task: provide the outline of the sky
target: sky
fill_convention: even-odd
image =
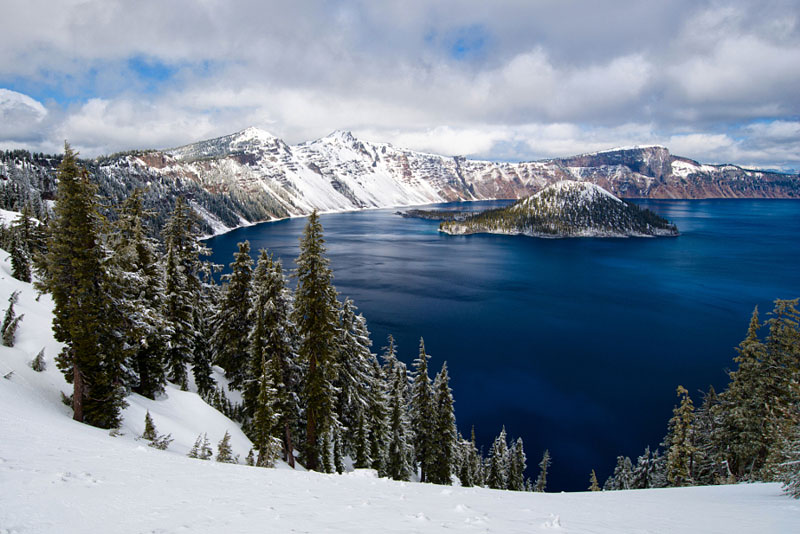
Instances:
[[[800,10],[797,0],[729,1],[685,0],[401,0],[311,0],[294,2],[255,0],[137,0],[3,0],[0,65],[0,149],[22,148],[50,153],[62,152],[65,139],[85,157],[138,148],[168,148],[239,131],[249,126],[261,127],[293,144],[318,138],[340,128],[361,138],[439,154],[508,161],[542,159],[636,144],[662,144],[676,154],[709,163],[728,163],[793,171],[800,169]]]

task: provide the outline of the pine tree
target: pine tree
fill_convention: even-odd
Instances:
[[[509,458],[505,427],[503,427],[500,433],[494,442],[490,450],[488,471],[486,479],[486,483],[489,488],[498,489],[508,489],[509,463]]]
[[[783,456],[784,460],[781,466],[780,473],[780,479],[783,484],[784,491],[789,495],[800,500],[800,425],[796,425],[791,437],[786,443],[783,452]]]
[[[169,369],[169,378],[183,389],[188,388],[187,365],[191,363],[195,349],[197,333],[195,329],[194,312],[200,290],[200,283],[197,277],[197,257],[194,242],[194,226],[189,208],[179,196],[173,213],[162,232],[166,246],[165,289],[166,302],[165,311],[165,319],[170,328],[166,358]]]
[[[2,342],[4,346],[14,347],[16,332],[20,323],[24,316],[24,314],[17,316],[14,308],[19,296],[19,291],[13,291],[9,298],[9,306],[5,313],[4,318],[0,331],[2,334]]]
[[[345,299],[340,311],[337,345],[337,379],[333,382],[337,392],[336,415],[343,427],[344,451],[355,457],[355,450],[361,448],[366,467],[371,464],[369,432],[363,432],[361,437],[365,442],[357,444],[357,430],[360,420],[364,421],[372,415],[371,410],[377,408],[380,412],[383,399],[377,393],[380,389],[378,381],[380,377],[375,374],[378,367],[375,356],[370,350],[371,342],[364,315],[356,315],[357,308],[350,299]],[[374,419],[382,419],[382,414],[378,414]]]
[[[299,398],[303,372],[297,360],[297,330],[291,320],[293,304],[279,260],[273,260],[265,250],[261,250],[252,281],[253,304],[249,320],[252,325],[249,340],[250,375],[257,374],[252,370],[260,368],[262,360],[268,359],[268,375],[274,389],[273,406],[278,418],[273,434],[281,439],[284,459],[294,468],[293,443],[294,430],[297,425],[300,411]],[[257,404],[258,382],[251,380],[244,383],[244,408],[246,417],[252,418]]]
[[[321,448],[320,452],[321,456],[321,462],[322,472],[327,473],[334,473],[334,465],[332,456],[333,450],[333,446],[331,436],[333,425],[331,425],[326,431],[322,438]]]
[[[545,450],[542,459],[539,464],[540,471],[535,483],[534,490],[536,492],[545,492],[546,488],[547,480],[547,476],[548,470],[551,464],[551,458],[549,452],[549,450]]]
[[[216,461],[224,463],[237,463],[232,450],[230,443],[230,433],[226,430],[225,434],[220,442],[218,443]]]
[[[230,264],[231,274],[222,277],[227,282],[224,286],[222,300],[214,322],[212,341],[216,352],[216,363],[225,369],[226,377],[233,389],[241,389],[247,379],[256,379],[257,375],[248,377],[248,336],[251,325],[249,318],[251,306],[252,259],[250,255],[249,241],[238,243],[238,252],[234,254],[235,261]]]
[[[453,406],[453,399],[449,384],[449,378],[446,361],[434,381],[433,393],[434,418],[432,446],[428,481],[437,484],[451,484],[451,475],[455,469],[456,459],[456,449],[458,436]]]
[[[153,441],[157,439],[158,435],[153,421],[150,415],[148,410],[145,417],[145,427],[141,438],[148,441]]]
[[[299,353],[307,366],[305,385],[303,392],[306,420],[305,462],[308,469],[315,470],[319,469],[320,449],[320,435],[329,435],[326,431],[332,423],[335,392],[332,384],[336,377],[336,330],[338,305],[336,291],[332,284],[333,275],[326,257],[322,229],[318,216],[315,212],[310,215],[300,242],[300,254],[296,260],[297,268],[295,275],[297,279],[294,319],[301,339]]]
[[[213,455],[213,451],[209,440],[206,433],[204,433],[202,443],[200,447],[198,458],[202,460],[210,460]]]
[[[414,436],[415,462],[419,465],[421,482],[427,482],[427,476],[434,461],[432,455],[435,444],[434,428],[435,414],[433,393],[429,376],[427,362],[430,357],[425,351],[424,341],[421,337],[418,357],[414,362],[414,375],[411,393],[410,407],[411,417],[411,424]]]
[[[524,474],[527,467],[526,460],[527,460],[525,452],[522,438],[518,438],[512,447],[510,452],[508,489],[516,491],[525,491],[525,483]]]
[[[50,224],[50,235],[43,264],[46,274],[41,281],[39,288],[52,294],[54,305],[54,336],[65,345],[57,360],[58,367],[73,386],[72,404],[75,420],[104,428],[119,427],[121,409],[125,406],[123,386],[120,382],[123,362],[111,338],[114,325],[109,325],[106,320],[113,305],[104,293],[103,252],[100,241],[101,220],[97,210],[96,189],[89,181],[87,172],[79,168],[75,153],[65,144],[65,154],[58,171],[58,189],[54,218]]]
[[[46,362],[44,354],[45,349],[42,348],[37,355],[31,362],[31,367],[34,371],[38,372],[42,372],[46,370]]]
[[[31,262],[27,251],[21,242],[18,232],[13,231],[10,251],[12,268],[12,276],[18,280],[26,282],[31,282]]]
[[[388,413],[388,441],[386,449],[386,457],[383,463],[383,468],[385,475],[395,480],[409,481],[412,472],[413,450],[411,442],[412,434],[406,408],[407,375],[405,369],[405,364],[396,360],[393,340],[390,335],[387,351],[384,356],[387,362],[385,370],[387,383],[389,388]]]
[[[192,447],[187,455],[190,458],[198,459],[200,456],[200,452],[202,444],[203,439],[203,435],[201,433],[197,438]]]
[[[767,427],[768,451],[764,464],[759,474],[760,479],[765,481],[782,480],[785,469],[786,455],[800,421],[800,312],[797,308],[800,299],[787,300],[777,299],[766,323],[769,331],[765,341],[766,357],[763,380],[767,389],[768,414]]]
[[[760,326],[757,307],[751,317],[746,337],[737,348],[737,356],[733,359],[738,365],[737,370],[729,373],[731,381],[728,387],[720,396],[720,402],[715,413],[721,414],[722,424],[715,437],[718,448],[726,457],[728,466],[737,479],[744,479],[758,471],[765,460],[769,446],[766,425],[768,418],[766,393],[763,380],[763,362],[766,356],[766,349],[757,336]]]
[[[131,376],[126,383],[137,393],[152,399],[162,392],[166,383],[165,354],[169,326],[164,321],[164,274],[160,264],[156,241],[147,235],[143,221],[149,214],[143,208],[142,191],[136,188],[120,207],[118,219],[112,224],[107,233],[107,243],[108,255],[104,262],[107,275],[106,292],[113,301],[112,316],[108,318],[118,324],[116,334],[119,351],[125,354],[126,366]]]
[[[333,450],[333,454],[334,468],[337,474],[341,474],[345,471],[343,447],[341,433],[338,427],[334,427]]]
[[[680,406],[676,406],[673,411],[673,417],[670,421],[671,444],[667,454],[667,477],[670,485],[677,486],[692,485],[694,482],[692,477],[694,456],[696,451],[692,438],[692,426],[694,419],[694,407],[686,389],[679,385],[676,391],[681,401]]]
[[[273,467],[280,451],[280,440],[274,436],[276,432],[280,432],[279,417],[275,407],[276,391],[273,385],[267,364],[266,359],[262,359],[261,373],[259,380],[259,393],[255,410],[252,427],[254,439],[254,444],[258,452],[257,467]]]
[[[726,467],[715,441],[715,436],[718,431],[720,417],[716,414],[716,407],[719,402],[715,389],[711,385],[709,391],[705,393],[701,406],[696,410],[692,433],[693,443],[696,449],[693,469],[695,482],[700,485],[722,484],[727,477]]]
[[[595,471],[596,470],[592,469],[590,477],[590,485],[588,489],[590,491],[601,491],[600,486],[599,488],[598,482]]]

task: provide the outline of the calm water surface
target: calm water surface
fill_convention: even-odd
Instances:
[[[702,201],[644,201],[640,203],[677,223],[682,234],[679,238],[547,240],[512,236],[449,236],[437,233],[438,222],[400,218],[393,209],[321,215],[338,292],[353,299],[367,319],[377,353],[390,333],[397,339],[401,358],[409,364],[417,355],[419,338],[423,336],[434,370],[447,360],[460,430],[467,436],[473,424],[479,441],[487,450],[503,424],[512,438],[523,437],[532,479],[544,448],[549,448],[553,457],[548,490],[584,490],[593,468],[602,482],[612,471],[618,453],[635,457],[648,445],[656,447],[666,431],[678,384],[685,385],[699,405],[699,391],[713,384],[718,390],[724,387],[736,344],[743,338],[752,308],[758,305],[764,319],[773,299],[800,297],[800,202],[773,200],[706,200]],[[215,262],[229,264],[237,242],[249,239],[254,256],[264,247],[281,256],[285,268],[293,268],[305,219],[292,219],[241,229],[209,240]],[[502,203],[469,203],[483,207]]]

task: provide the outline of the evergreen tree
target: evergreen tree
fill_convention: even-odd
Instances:
[[[115,344],[111,342],[111,332],[107,320],[112,304],[103,290],[105,274],[102,264],[104,254],[100,242],[101,219],[97,211],[96,188],[89,181],[87,173],[78,167],[75,153],[65,144],[65,154],[58,171],[58,189],[54,220],[50,224],[50,235],[43,265],[47,273],[39,287],[51,293],[54,301],[54,321],[53,328],[56,339],[65,345],[57,360],[57,364],[73,387],[72,403],[75,420],[104,428],[119,427],[121,410],[125,405],[124,390],[120,382],[122,361]]]
[[[107,234],[107,257],[104,262],[107,274],[106,292],[112,300],[113,306],[111,319],[118,325],[116,333],[120,352],[125,354],[125,364],[131,376],[127,382],[137,393],[152,399],[162,392],[166,383],[166,371],[164,362],[169,325],[164,323],[164,274],[160,264],[156,241],[147,235],[143,221],[148,215],[143,209],[142,190],[133,191],[120,208],[118,218],[111,226]]]
[[[212,341],[216,352],[216,363],[225,369],[225,373],[232,389],[241,389],[247,379],[256,379],[258,372],[253,376],[248,376],[248,336],[251,326],[249,318],[251,306],[252,259],[250,255],[249,241],[238,243],[238,252],[234,254],[235,261],[230,264],[231,274],[223,276],[225,282],[221,303],[214,322]]]
[[[414,375],[410,402],[411,422],[414,438],[415,462],[419,465],[421,482],[426,482],[433,462],[433,452],[435,445],[434,425],[435,417],[433,392],[429,375],[427,363],[430,356],[425,353],[424,339],[420,338],[419,357],[414,362]]]
[[[283,458],[294,468],[293,443],[294,430],[297,425],[300,411],[299,396],[303,372],[298,362],[297,347],[297,330],[291,320],[293,304],[279,260],[274,260],[262,249],[253,276],[253,304],[250,317],[252,328],[249,338],[250,375],[256,374],[252,369],[259,369],[263,360],[267,358],[268,374],[274,391],[273,406],[278,419],[273,432],[282,440]],[[258,381],[246,381],[244,385],[244,409],[247,417],[252,417],[257,405]]]
[[[46,362],[44,354],[45,349],[43,347],[31,363],[31,367],[34,371],[38,372],[42,372],[46,370]]]
[[[503,427],[500,434],[495,440],[490,450],[488,471],[486,479],[486,483],[489,488],[498,489],[508,489],[509,463],[508,447],[505,428]]]
[[[232,449],[230,443],[230,435],[227,429],[221,441],[218,443],[216,461],[224,463],[237,463],[236,458],[234,457]]]
[[[192,447],[187,455],[190,458],[199,459],[203,440],[203,436],[201,433],[197,438]]]
[[[150,415],[148,409],[145,416],[145,427],[141,438],[148,441],[152,441],[156,440],[158,436],[156,430],[155,425]]]
[[[333,446],[331,436],[334,425],[332,424],[326,431],[322,438],[321,449],[320,451],[321,455],[321,462],[322,472],[327,473],[334,473],[334,465],[332,456],[333,450],[332,451]]]
[[[434,408],[434,421],[432,438],[431,463],[429,469],[428,481],[437,484],[451,484],[451,476],[455,468],[456,460],[456,448],[458,440],[458,436],[453,406],[453,399],[449,384],[449,378],[446,361],[435,379],[433,388],[434,396],[433,402]]]
[[[412,433],[406,407],[406,393],[408,381],[404,363],[395,360],[393,340],[390,335],[387,350],[384,356],[387,362],[385,369],[387,383],[389,388],[388,411],[388,441],[386,449],[386,458],[383,464],[384,473],[392,479],[405,481],[410,479],[412,472],[413,450],[411,441]]]
[[[378,381],[380,377],[375,375],[377,364],[375,356],[370,350],[371,342],[364,315],[356,315],[356,307],[350,299],[345,299],[340,311],[337,346],[337,378],[334,383],[337,393],[336,411],[337,417],[343,427],[344,450],[352,456],[356,456],[356,450],[361,449],[365,467],[371,465],[369,432],[364,427],[360,437],[364,442],[358,443],[358,426],[360,421],[366,426],[366,420],[374,409],[381,410],[380,404],[384,401],[378,393],[380,389]],[[377,425],[382,424],[382,412],[375,417]]]
[[[547,476],[548,470],[551,464],[551,458],[549,452],[549,450],[545,450],[542,459],[539,464],[540,471],[534,486],[534,492],[545,492],[547,481]]]
[[[659,451],[651,452],[649,446],[645,448],[642,455],[637,458],[637,462],[632,472],[630,486],[631,489],[642,489],[664,487],[666,486],[665,459],[661,456]],[[624,473],[624,461],[622,467]]]
[[[12,232],[11,249],[10,251],[12,268],[12,276],[18,280],[26,282],[31,282],[31,264],[29,256],[22,243],[18,232]]]
[[[787,442],[783,452],[784,461],[781,466],[781,474],[780,479],[784,484],[783,488],[785,492],[796,499],[800,498],[800,425],[797,425],[791,437]]]
[[[190,209],[182,198],[178,196],[173,213],[162,232],[166,247],[165,290],[166,303],[165,310],[165,319],[170,328],[166,357],[170,379],[184,390],[188,387],[187,367],[192,361],[198,335],[195,326],[195,311],[201,288],[200,282],[197,277],[198,267],[195,228]]]
[[[716,411],[722,417],[722,426],[716,434],[717,447],[725,456],[730,469],[737,479],[746,478],[760,469],[765,461],[769,445],[766,424],[769,415],[768,410],[767,394],[762,380],[763,362],[766,356],[766,349],[757,336],[760,326],[757,307],[752,314],[746,337],[737,348],[737,356],[733,359],[738,365],[737,370],[729,373],[731,381],[728,387],[720,396],[720,401]]]
[[[333,450],[333,454],[334,468],[336,473],[341,474],[345,471],[344,460],[344,456],[341,432],[338,426],[334,427]]]
[[[715,436],[718,431],[720,417],[717,414],[716,406],[719,402],[715,389],[711,385],[709,391],[705,393],[701,406],[696,410],[692,433],[693,443],[696,449],[694,462],[693,475],[695,482],[700,485],[721,484],[727,477],[726,466],[723,458],[717,449],[717,445],[715,441]]]
[[[276,398],[276,391],[273,385],[266,359],[262,359],[261,372],[259,380],[259,391],[253,419],[252,431],[255,446],[258,451],[257,466],[262,467],[273,467],[281,449],[281,442],[274,434],[280,432],[279,419],[280,414],[276,410],[275,402]]]
[[[336,377],[336,329],[338,304],[336,298],[336,291],[332,284],[333,275],[326,257],[322,229],[318,216],[315,212],[310,215],[300,242],[300,254],[296,260],[297,268],[296,274],[297,282],[294,317],[301,339],[299,353],[307,366],[305,385],[303,392],[306,420],[305,462],[308,469],[317,470],[319,466],[320,452],[319,435],[328,435],[326,431],[333,421],[333,408],[335,401],[335,390],[332,384]]]
[[[524,474],[527,467],[522,437],[518,439],[512,447],[510,452],[508,489],[516,491],[525,491],[525,481]]]
[[[19,291],[13,291],[9,298],[9,306],[5,313],[3,322],[0,327],[0,331],[2,334],[2,342],[5,347],[14,347],[16,332],[20,323],[24,316],[24,314],[17,316],[14,308],[19,296]]]
[[[599,487],[597,478],[594,469],[592,469],[590,477],[590,485],[588,489],[590,491],[601,491],[600,487]]]
[[[694,407],[686,389],[679,385],[676,391],[680,400],[680,406],[676,406],[673,411],[673,418],[669,421],[671,442],[667,455],[667,477],[670,485],[677,486],[692,485],[694,482],[692,477],[693,471],[693,463],[696,450],[692,437],[692,426],[694,419]]]

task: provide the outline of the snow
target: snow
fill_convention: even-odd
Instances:
[[[0,347],[0,376],[13,373],[0,381],[0,533],[179,533],[346,532],[350,533],[407,532],[430,533],[445,532],[530,533],[560,531],[574,533],[758,532],[762,534],[800,531],[800,503],[782,495],[778,484],[764,484],[597,493],[539,494],[397,482],[378,478],[373,470],[358,470],[345,475],[329,475],[292,470],[284,465],[275,470],[189,459],[185,455],[200,432],[207,432],[213,446],[228,429],[235,453],[243,457],[251,444],[234,423],[204,403],[196,394],[169,387],[165,395],[155,401],[130,395],[120,436],[72,421],[70,410],[60,402],[60,392],[70,389],[52,361],[62,346],[53,339],[50,327],[53,302],[46,294],[38,298],[31,285],[11,279],[7,254],[0,254],[0,298],[4,303],[14,289],[21,292],[16,309],[24,315],[14,348]],[[159,432],[176,438],[167,451],[157,451],[136,438],[143,431],[144,411],[149,410]],[[28,364],[44,346],[48,369],[38,374]]]
[[[677,176],[684,178],[688,177],[691,174],[700,172],[700,166],[685,161],[679,160],[672,160],[671,165],[672,173]]]
[[[0,223],[6,226],[10,226],[17,218],[20,214],[19,212],[11,211],[0,209]]]

